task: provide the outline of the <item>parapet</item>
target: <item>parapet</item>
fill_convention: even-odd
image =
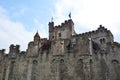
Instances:
[[[73,19],[68,19],[70,20],[65,20],[63,24],[62,22],[61,25],[54,26],[56,27],[54,28],[59,28],[66,27],[71,24],[75,25],[73,24],[75,23],[71,20]]]
[[[4,55],[5,53],[5,49],[1,49],[0,52],[0,54]]]
[[[5,49],[1,49],[0,52],[1,53],[5,53]]]
[[[9,57],[15,58],[18,53],[20,53],[20,49],[19,51],[20,45],[16,45],[12,44],[11,43],[9,53]]]
[[[72,36],[75,37],[86,37],[84,36],[89,37],[93,37],[91,36],[96,35],[96,37],[98,33],[104,34],[103,33],[103,32],[109,34],[113,37],[112,32],[111,34],[110,30],[106,30],[108,29],[104,27],[105,26],[100,25],[97,30],[95,30],[83,33]]]

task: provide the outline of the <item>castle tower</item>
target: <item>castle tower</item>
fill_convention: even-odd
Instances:
[[[70,35],[68,36],[72,37],[71,36],[76,34],[74,28],[74,23],[71,18],[70,20],[69,18],[68,23],[68,28],[70,31]],[[69,33],[68,32],[68,34],[69,34]]]
[[[68,19],[70,20],[66,20],[64,23],[60,24],[62,25],[54,26],[54,22],[49,22],[48,26],[49,24],[49,39],[52,40],[66,39],[71,38],[72,35],[75,35],[74,25],[74,21],[73,23],[72,19]]]
[[[37,31],[34,37],[34,45],[38,45],[39,41],[40,41],[40,37],[38,32]]]
[[[19,48],[21,47],[18,45],[14,46],[16,45],[11,44],[9,48],[9,57],[14,58],[16,58],[17,54],[20,52]]]
[[[48,26],[49,24],[49,40],[53,40],[54,38],[54,33],[53,35],[54,31],[54,22],[49,22]]]
[[[71,38],[72,35],[75,35],[74,25],[74,21],[73,23],[72,19],[68,19],[70,20],[65,20],[65,22],[60,25],[55,27],[55,31],[57,32],[55,32],[57,36],[56,35],[57,39],[67,39]]]

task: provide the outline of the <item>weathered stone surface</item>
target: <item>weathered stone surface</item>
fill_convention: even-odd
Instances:
[[[0,80],[120,80],[120,44],[114,41],[112,33],[101,25],[100,26],[97,30],[84,33],[80,34],[76,34],[74,28],[74,24],[71,18],[70,20],[66,21],[59,26],[54,26],[54,22],[50,22],[49,25],[49,41],[45,38],[40,38],[38,31],[35,35],[33,41],[32,41],[28,44],[28,48],[25,52],[21,52],[19,49],[19,45],[13,46],[15,45],[11,45],[10,48],[9,54],[5,54],[5,50],[0,50]]]

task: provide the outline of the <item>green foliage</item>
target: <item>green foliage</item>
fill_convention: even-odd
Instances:
[[[114,42],[113,45],[119,47],[120,47],[120,43],[116,42]]]

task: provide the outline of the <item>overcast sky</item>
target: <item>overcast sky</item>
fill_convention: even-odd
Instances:
[[[1,0],[0,3],[0,49],[4,49],[3,48],[7,49],[7,53],[8,51],[10,43],[11,44],[17,44],[21,45],[21,50],[26,50],[27,48],[27,44],[34,39],[32,38],[37,31],[37,30],[42,38],[47,37],[48,37],[48,22],[51,21],[52,16],[55,23],[55,25],[61,24],[61,23],[70,18],[68,16],[71,11],[71,16],[75,24],[75,29],[77,33],[81,33],[86,32],[93,30],[96,30],[99,26],[101,24],[107,28],[113,33],[115,41],[120,42],[120,18],[120,0]]]

